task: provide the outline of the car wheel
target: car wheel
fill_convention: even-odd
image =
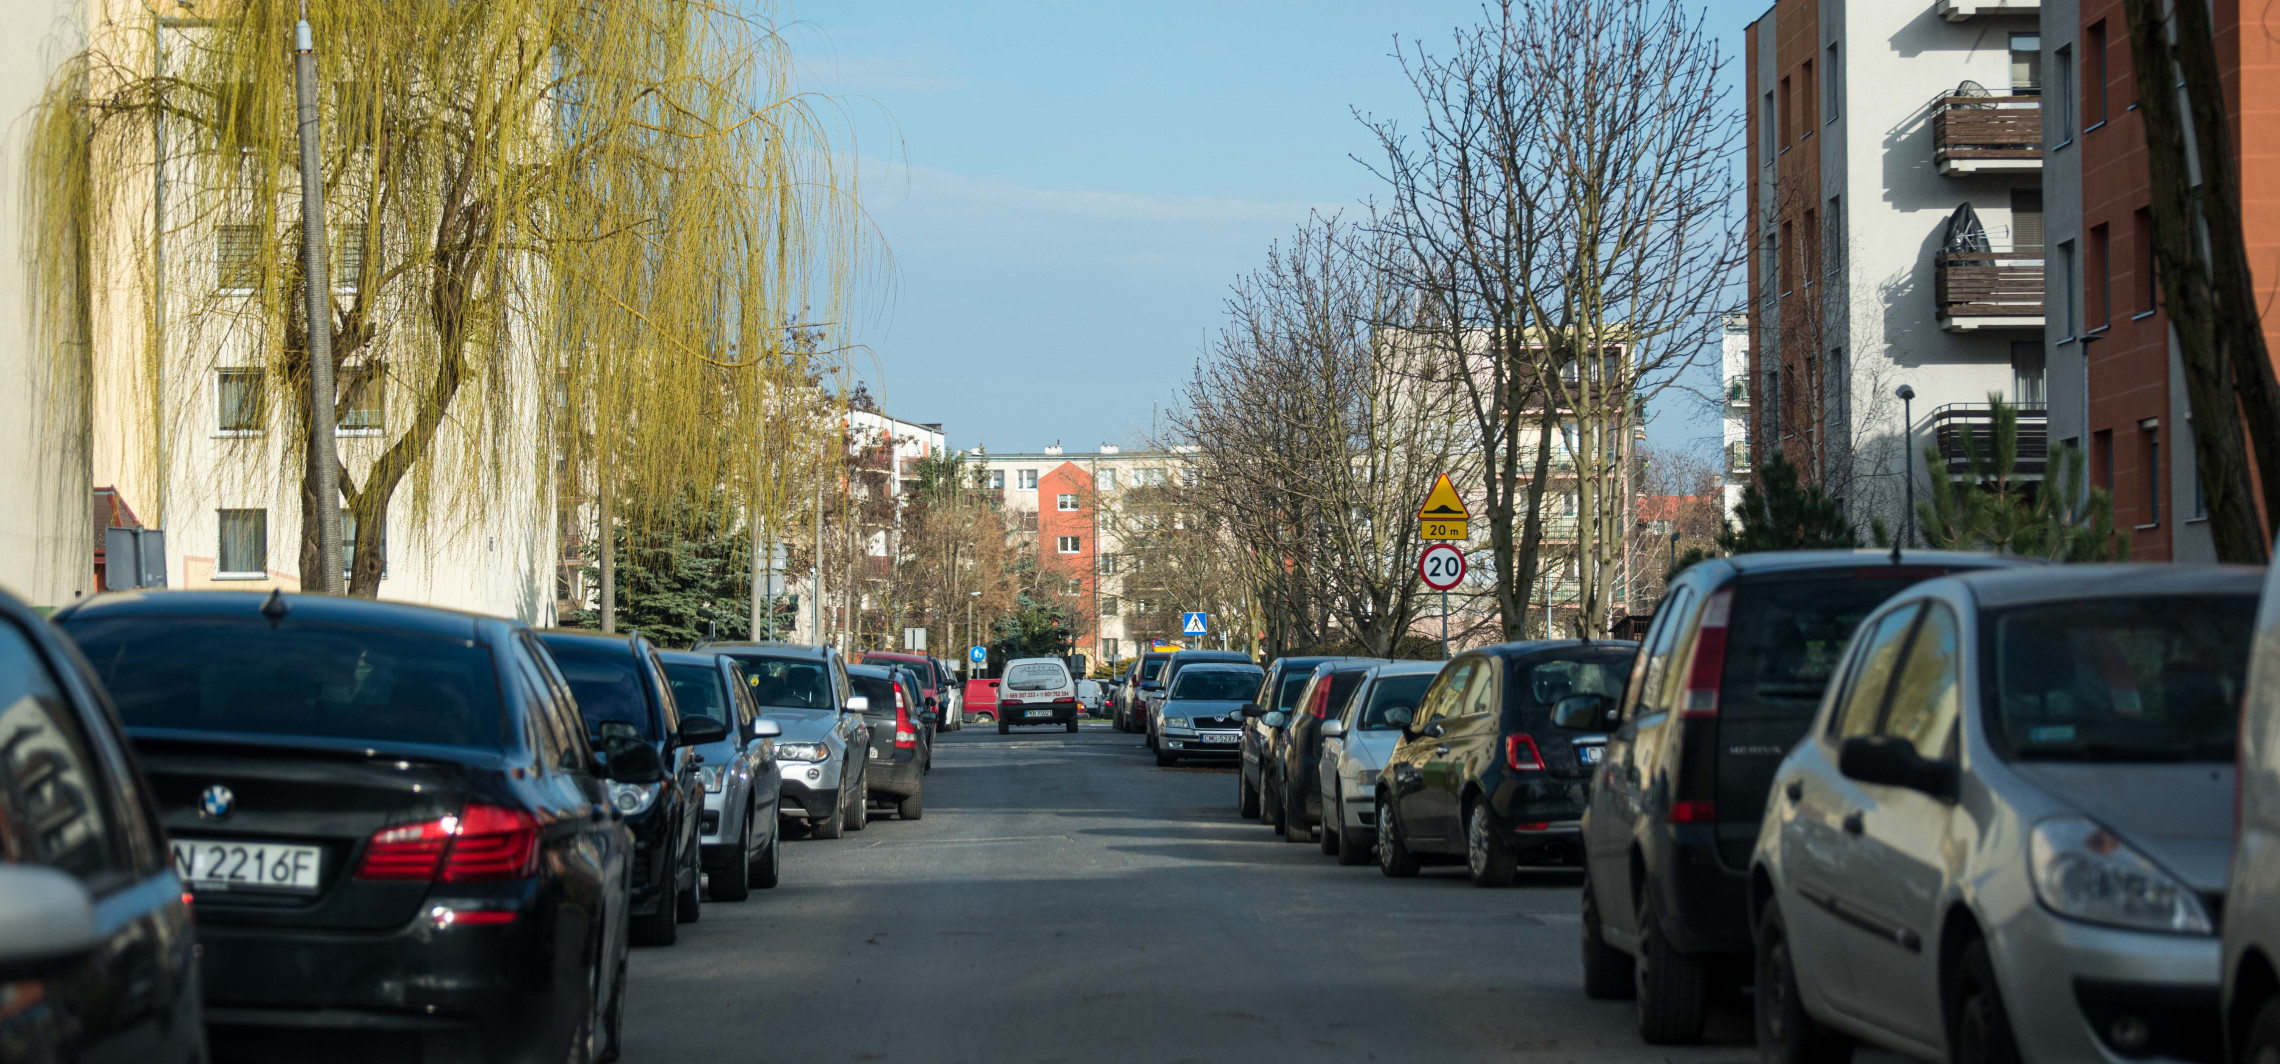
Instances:
[[[1468,812],[1467,843],[1468,872],[1474,885],[1485,888],[1499,888],[1508,886],[1516,879],[1517,857],[1491,824],[1484,801],[1476,800]]]
[[[1246,819],[1257,819],[1261,814],[1261,805],[1259,792],[1241,773],[1240,766],[1237,774],[1239,791],[1238,806],[1239,816]]]
[[[749,880],[753,814],[748,806],[740,832],[736,858],[729,861],[717,872],[710,876],[709,892],[711,901],[732,903],[744,901],[749,896],[750,888]]]
[[[665,894],[660,898],[655,912],[648,916],[633,916],[629,936],[634,945],[663,947],[674,945],[677,940],[677,906],[671,894]]]
[[[1603,923],[1595,889],[1587,874],[1582,886],[1581,909],[1581,947],[1584,991],[1587,997],[1600,1000],[1617,1000],[1629,998],[1635,993],[1633,962],[1631,955],[1608,944],[1605,939]]]
[[[1291,843],[1313,842],[1313,837],[1305,819],[1303,798],[1297,790],[1286,785],[1278,789],[1282,794],[1283,804],[1280,818],[1284,842]]]
[[[753,864],[749,876],[752,886],[762,889],[770,889],[777,886],[779,880],[781,832],[779,824],[779,830],[771,836],[762,854]]]
[[[1320,851],[1325,855],[1336,856],[1341,852],[1342,842],[1340,828],[1343,823],[1343,817],[1335,795],[1323,798],[1322,821],[1317,828]]]
[[[2280,1064],[2280,995],[2268,999],[2256,1012],[2234,1059],[2247,1064]]]
[[[1395,878],[1407,878],[1417,876],[1421,866],[1416,856],[1408,851],[1401,838],[1398,822],[1389,804],[1380,798],[1376,808],[1378,865],[1382,874]]]
[[[621,1057],[625,1007],[625,987],[628,965],[622,954],[613,965],[615,976],[610,993],[610,1002],[605,1014],[602,1048],[595,1059],[603,1064],[616,1061]]]
[[[692,846],[686,862],[690,884],[677,893],[673,906],[677,921],[681,923],[695,923],[701,918],[703,874],[696,848]]]
[[[1707,990],[1704,966],[1700,959],[1678,951],[1664,936],[1651,900],[1641,905],[1639,917],[1639,948],[1633,962],[1638,1034],[1651,1045],[1690,1044],[1700,1040],[1705,1019]]]
[[[1345,807],[1341,788],[1335,799],[1336,826],[1334,830],[1326,820],[1324,831],[1335,830],[1338,836],[1337,861],[1340,865],[1355,866],[1369,863],[1374,851],[1374,835],[1346,827]]]
[[[1954,976],[1949,980],[1953,995],[1949,1012],[1952,1026],[1949,1042],[1950,1060],[1958,1064],[2017,1064],[2021,1059],[1984,941],[1975,941],[1961,953]]]
[[[851,797],[844,813],[844,826],[846,831],[853,832],[864,830],[868,822],[867,772],[854,788],[842,792]]]
[[[844,812],[847,788],[852,785],[843,779],[837,804],[829,815],[818,818],[811,818],[808,823],[811,838],[823,840],[835,840],[843,837],[845,821]]]
[[[896,814],[899,819],[907,821],[916,821],[921,819],[923,814],[923,781],[918,788],[910,795],[899,800],[896,809]]]
[[[1077,721],[1073,719],[1066,723],[1066,731],[1069,733],[1077,733],[1080,729]]]
[[[1262,766],[1262,822],[1279,834],[1285,829],[1284,815],[1284,802],[1280,786],[1273,776]]]
[[[1851,1040],[1817,1022],[1803,1006],[1792,954],[1786,941],[1786,930],[1777,903],[1769,899],[1761,915],[1753,998],[1757,1042],[1763,1064],[1845,1064],[1853,1054]]]

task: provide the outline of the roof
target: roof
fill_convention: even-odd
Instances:
[[[1544,652],[1569,652],[1583,650],[1600,650],[1633,651],[1640,644],[1627,640],[1601,639],[1589,640],[1563,639],[1515,641],[1484,646],[1469,651],[1507,658],[1524,656]]]
[[[448,638],[471,639],[485,623],[512,623],[492,616],[437,607],[383,600],[279,593],[288,611],[279,624],[302,623],[354,624],[417,631]],[[261,620],[270,595],[240,591],[137,590],[106,593],[76,602],[56,612],[57,619],[78,623],[122,617],[198,617]]]
[[[768,656],[812,658],[823,659],[829,656],[830,648],[796,643],[757,641],[715,641],[699,643],[694,649],[699,652],[740,656],[763,652]]]
[[[1997,608],[2034,603],[2175,595],[2260,595],[2267,573],[2253,566],[2158,563],[2124,563],[2120,564],[2072,564],[1978,572],[1943,578],[1963,585],[1982,608]]]
[[[1862,548],[1858,549],[1802,550],[1757,552],[1726,556],[1712,560],[1724,563],[1743,573],[1860,565],[1891,564],[1893,552],[1888,549]],[[2039,560],[1968,551],[1906,550],[1900,554],[1900,565],[1933,566],[2013,567],[2039,565]]]
[[[606,634],[589,630],[553,628],[539,630],[538,634],[543,642],[551,649],[576,649],[600,652],[613,651],[631,652],[636,636],[632,634]]]
[[[720,658],[712,654],[692,651],[670,650],[660,650],[656,652],[660,661],[666,664],[699,665],[717,668]]]
[[[1252,662],[1220,661],[1200,661],[1190,664],[1187,668],[1199,671],[1238,671],[1247,669],[1264,671],[1262,667]]]
[[[1446,663],[1445,661],[1427,660],[1397,660],[1380,663],[1375,667],[1380,675],[1404,675],[1437,673]]]
[[[1684,509],[1691,505],[1718,505],[1722,502],[1718,496],[1704,495],[1650,495],[1639,498],[1637,508],[1637,520],[1644,521],[1676,520]]]

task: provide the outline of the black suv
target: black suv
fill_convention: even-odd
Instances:
[[[1267,817],[1288,843],[1310,842],[1322,815],[1318,762],[1322,747],[1320,729],[1324,719],[1336,719],[1371,669],[1386,662],[1382,659],[1354,658],[1329,661],[1315,668],[1299,699],[1285,711],[1279,726],[1270,725],[1262,795]]]
[[[1602,999],[1636,994],[1639,1032],[1652,1043],[1690,1042],[1700,1038],[1711,967],[1730,974],[1729,983],[1747,982],[1752,949],[1747,874],[1773,774],[1807,728],[1859,622],[1890,596],[1922,580],[1953,572],[2024,563],[1983,554],[1918,551],[1900,558],[1873,551],[1798,551],[1747,554],[1698,562],[1674,578],[1658,606],[1620,702],[1588,707],[1581,698],[1560,710],[1562,726],[1610,732],[1582,825],[1587,870],[1581,910],[1585,993]]]
[[[1240,741],[1241,765],[1238,774],[1239,788],[1238,807],[1239,815],[1272,824],[1273,820],[1266,812],[1261,797],[1264,791],[1266,767],[1270,764],[1271,751],[1270,742],[1276,730],[1265,723],[1264,716],[1275,711],[1290,712],[1318,665],[1341,659],[1335,656],[1300,656],[1275,659],[1268,667],[1253,707],[1246,709]]]

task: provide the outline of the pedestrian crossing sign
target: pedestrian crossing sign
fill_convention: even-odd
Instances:
[[[1203,612],[1185,612],[1182,617],[1182,635],[1199,636],[1207,634],[1207,615]]]

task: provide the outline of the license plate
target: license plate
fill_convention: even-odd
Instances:
[[[1576,750],[1580,763],[1584,765],[1597,765],[1602,761],[1604,750],[1599,746],[1578,746]]]
[[[1207,744],[1234,744],[1239,737],[1231,733],[1203,733],[1200,740]]]
[[[171,847],[178,877],[195,888],[268,890],[313,894],[320,887],[321,849],[313,846],[222,840],[174,840]]]
[[[1025,712],[1025,716],[1030,717],[1048,717],[1052,716],[1052,710],[1029,710]]]

